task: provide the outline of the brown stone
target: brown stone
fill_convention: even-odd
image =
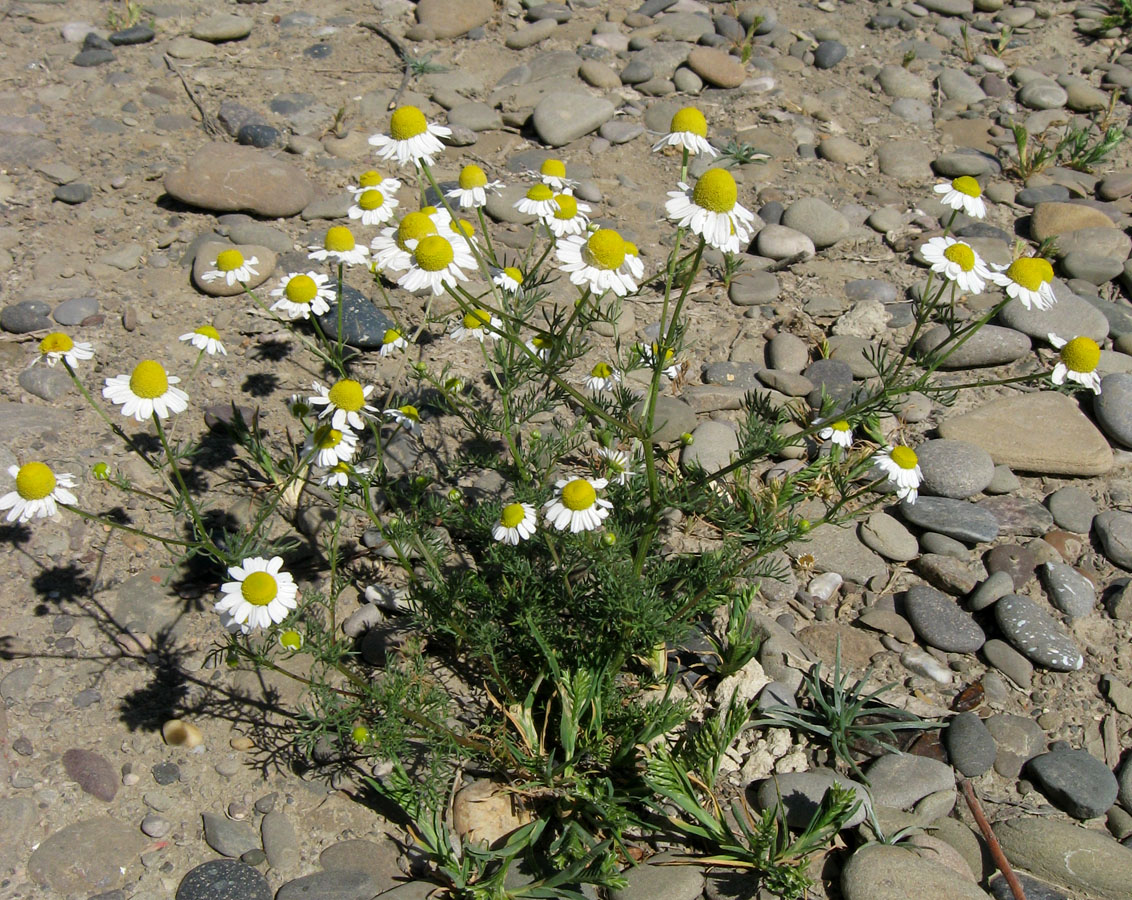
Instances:
[[[201,147],[181,168],[169,173],[165,179],[165,189],[173,197],[181,202],[208,210],[224,212],[243,211],[266,217],[286,217],[299,213],[313,198],[313,185],[304,173],[292,164],[275,158],[263,150],[229,143],[209,143]]]
[[[742,84],[746,77],[745,67],[738,59],[719,49],[707,47],[697,47],[692,50],[687,59],[688,66],[708,84],[722,88],[735,88]]]
[[[1113,227],[1113,222],[1106,214],[1091,206],[1077,203],[1051,201],[1038,203],[1033,210],[1030,225],[1031,236],[1037,241],[1085,228],[1098,228]]]

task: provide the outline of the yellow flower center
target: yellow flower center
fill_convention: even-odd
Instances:
[[[558,194],[553,197],[556,204],[556,209],[554,213],[554,217],[560,220],[567,221],[573,219],[578,213],[577,206],[577,202],[573,196],[566,194]]]
[[[212,325],[204,325],[195,329],[194,333],[213,340],[219,340],[220,336],[217,330]]]
[[[19,468],[16,478],[16,489],[19,496],[26,501],[42,500],[50,495],[56,487],[56,479],[51,469],[45,464],[41,462],[29,462]]]
[[[671,121],[670,131],[674,133],[685,132],[694,134],[702,138],[706,138],[707,130],[707,123],[704,114],[694,107],[686,107],[675,113]]]
[[[500,523],[504,528],[511,529],[516,527],[526,518],[526,511],[520,503],[513,503],[503,508],[500,519]]]
[[[358,205],[362,210],[371,211],[381,208],[385,204],[386,200],[384,195],[380,190],[370,189],[363,192],[358,199]]]
[[[241,267],[244,263],[244,258],[241,252],[235,249],[227,249],[218,253],[216,260],[216,265],[219,270],[223,272],[235,271]]]
[[[532,186],[528,191],[526,195],[527,199],[540,202],[553,199],[553,192],[549,186],[543,183],[539,183]]]
[[[584,479],[575,479],[562,488],[561,499],[564,506],[571,511],[582,511],[590,508],[596,503],[596,492],[590,482]]]
[[[490,321],[490,314],[486,311],[482,309],[476,309],[465,314],[462,318],[462,324],[465,329],[470,330],[478,330],[484,328],[486,324]]]
[[[315,442],[318,449],[323,450],[328,450],[337,447],[342,440],[343,436],[343,432],[337,429],[330,427],[323,426],[318,429],[315,434]]]
[[[737,199],[737,186],[731,174],[723,169],[711,169],[698,180],[693,191],[693,202],[698,206],[711,212],[722,213],[730,212],[735,206]]]
[[[349,228],[342,226],[333,226],[328,231],[325,238],[324,245],[326,250],[334,252],[346,252],[354,249],[355,245],[355,240]]]
[[[365,188],[376,187],[384,181],[384,177],[376,170],[368,170],[359,177],[359,186]]]
[[[566,172],[566,168],[564,162],[557,159],[546,159],[540,167],[540,175],[556,178],[565,178]]]
[[[410,212],[404,216],[398,226],[396,238],[396,242],[401,249],[408,250],[407,242],[411,240],[422,240],[426,235],[436,234],[435,222],[424,212]]]
[[[449,241],[438,235],[430,235],[421,239],[414,252],[414,259],[418,266],[426,271],[433,272],[443,271],[453,262],[454,256],[453,247]]]
[[[970,176],[960,176],[951,181],[951,187],[955,190],[970,197],[977,198],[981,196],[981,189],[976,179]]]
[[[287,283],[284,289],[284,294],[289,302],[306,305],[311,303],[317,294],[318,288],[317,283],[307,274],[298,274],[291,278]]]
[[[66,334],[57,332],[49,334],[42,339],[39,346],[40,354],[58,353],[64,353],[68,352],[74,348],[74,341]]]
[[[608,363],[602,362],[598,362],[591,370],[591,376],[596,378],[607,379],[612,375],[613,371],[612,367]]]
[[[1023,257],[1013,262],[1006,271],[1006,275],[1017,284],[1030,291],[1037,291],[1046,282],[1052,280],[1053,274],[1052,267],[1046,259],[1039,257]]]
[[[167,374],[164,369],[158,362],[151,360],[144,360],[136,366],[131,375],[129,383],[132,393],[136,396],[143,399],[154,399],[165,394],[169,387]]]
[[[639,249],[635,243],[626,240],[624,243],[624,250],[626,255],[635,257],[639,256]]]
[[[897,445],[891,452],[890,456],[893,462],[902,469],[907,470],[914,470],[918,463],[918,458],[915,452],[911,448],[901,445]]]
[[[409,419],[414,422],[419,422],[420,418],[418,409],[412,405],[405,405],[398,408],[398,410],[404,417]]]
[[[850,431],[850,426],[847,420],[839,420],[831,423],[830,427],[835,431],[842,432],[846,432]]]
[[[390,344],[395,343],[403,338],[402,333],[396,329],[387,329],[383,335],[382,344]]]
[[[1085,336],[1078,336],[1067,342],[1060,350],[1060,357],[1062,361],[1070,371],[1081,373],[1092,373],[1100,362],[1101,349],[1096,342]]]
[[[474,235],[475,229],[471,222],[464,219],[450,221],[450,227],[451,231],[463,237],[468,238]]]
[[[534,336],[531,340],[531,345],[539,350],[545,349],[551,347],[551,341],[547,338],[539,336]]]
[[[945,258],[951,262],[956,264],[965,272],[969,272],[973,270],[975,263],[975,254],[971,247],[961,242],[956,242],[945,249],[943,254]]]
[[[358,381],[351,379],[342,379],[333,385],[328,392],[328,399],[333,406],[347,412],[357,412],[364,406],[365,398],[362,386]]]
[[[281,633],[279,637],[280,644],[285,650],[296,651],[302,648],[303,641],[302,635],[296,630],[290,629]]]
[[[392,115],[390,125],[390,135],[396,141],[404,141],[425,133],[427,129],[427,121],[420,109],[409,105],[398,108]]]
[[[458,182],[460,189],[467,190],[479,187],[484,187],[487,183],[488,179],[482,168],[474,164],[468,164],[462,169],[459,176]]]
[[[523,282],[523,276],[521,271],[515,267],[506,267],[502,270],[504,274],[516,282],[520,284]]]
[[[267,572],[258,571],[247,574],[241,585],[241,594],[246,601],[255,606],[266,606],[277,596],[278,586],[275,578]]]
[[[582,256],[588,265],[605,270],[616,270],[623,264],[625,257],[625,242],[618,232],[612,229],[598,229],[588,239],[582,250]]]

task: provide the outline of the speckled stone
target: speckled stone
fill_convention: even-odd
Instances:
[[[927,585],[912,585],[906,592],[904,600],[904,614],[922,640],[929,645],[948,652],[973,653],[985,643],[985,634],[968,612],[963,611],[953,599]]]
[[[994,608],[996,621],[1007,640],[1017,649],[1036,664],[1055,671],[1075,671],[1083,666],[1083,658],[1079,650],[1054,619],[1027,597],[1012,594],[999,599]]]

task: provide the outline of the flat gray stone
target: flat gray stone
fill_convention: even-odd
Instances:
[[[1100,311],[1054,279],[1054,291],[1058,301],[1045,311],[1033,306],[1028,310],[1016,299],[1008,302],[999,315],[999,321],[1006,326],[1045,343],[1050,332],[1068,340],[1080,334],[1100,342],[1108,335],[1108,321]]]
[[[1026,596],[1010,594],[998,600],[994,607],[996,621],[1005,638],[1019,651],[1036,664],[1055,671],[1076,671],[1083,665],[1083,657],[1072,640],[1051,616]]]
[[[532,119],[533,126],[540,139],[550,147],[559,147],[596,130],[613,116],[614,106],[609,100],[587,94],[566,92],[553,92],[544,97],[535,108]]]
[[[884,512],[874,512],[860,527],[860,538],[865,545],[890,561],[907,562],[919,555],[919,548],[916,538],[898,520]]]
[[[1079,892],[1093,900],[1128,900],[1128,885],[1132,883],[1132,851],[1102,831],[1085,828],[1047,817],[1021,817],[995,823],[993,829],[1010,863],[1065,889]]]
[[[106,802],[112,801],[119,787],[119,775],[113,766],[102,756],[96,752],[80,748],[72,748],[63,753],[62,762],[68,777],[77,783],[84,792]]]
[[[680,458],[681,464],[686,467],[690,465],[698,466],[708,473],[714,473],[730,464],[739,447],[737,432],[725,423],[709,419],[699,424],[692,433],[693,443],[682,448]]]
[[[683,866],[670,866],[648,863],[636,866],[631,866],[623,872],[627,883],[625,887],[612,890],[610,894],[611,900],[642,900],[662,896],[669,900],[697,900],[702,894],[704,887],[704,877],[699,867]],[[658,863],[663,863],[665,854],[653,858]]]
[[[207,812],[202,814],[205,841],[214,850],[224,856],[236,859],[249,850],[261,849],[259,836],[254,826],[248,822],[232,820],[221,814]]]
[[[1111,438],[1123,447],[1132,448],[1132,374],[1116,373],[1103,376],[1101,380],[1101,394],[1093,397],[1093,410],[1102,430]]]
[[[960,714],[951,719],[943,735],[949,758],[953,766],[965,776],[971,778],[977,777],[986,773],[993,767],[997,751],[993,737],[980,717],[974,712],[969,711]]]
[[[1069,485],[1058,489],[1048,496],[1045,501],[1057,527],[1080,534],[1088,534],[1098,511],[1096,503],[1091,496],[1079,487]]]
[[[1132,513],[1116,510],[1105,510],[1096,516],[1093,524],[1106,558],[1114,564],[1122,568],[1132,570]]]
[[[966,442],[938,439],[925,442],[915,448],[923,478],[920,489],[921,494],[960,499],[980,493],[989,485],[994,473],[994,464],[989,454],[980,447]]]
[[[232,859],[210,860],[195,867],[185,874],[178,887],[175,900],[272,900],[272,892],[266,878],[254,868],[240,861]]]
[[[999,523],[993,514],[968,501],[941,497],[921,497],[913,504],[904,502],[899,505],[901,516],[908,522],[926,530],[938,532],[968,543],[992,542],[998,535],[1000,530]]]
[[[209,17],[193,26],[191,33],[191,38],[212,43],[221,43],[246,38],[251,32],[253,25],[251,18],[229,14],[220,14]]]
[[[804,234],[811,239],[816,249],[823,249],[832,245],[846,236],[850,230],[850,224],[843,215],[824,200],[814,197],[800,199],[791,204],[784,212],[781,224]]]
[[[985,643],[985,634],[969,613],[965,612],[952,598],[926,585],[911,585],[905,595],[903,612],[919,637],[928,645],[947,652],[966,653],[976,652]]]
[[[1002,365],[1012,362],[1029,354],[1031,350],[1031,342],[1026,335],[1015,329],[987,324],[983,326],[961,345],[956,347],[950,339],[950,331],[945,325],[939,325],[929,328],[917,341],[915,347],[918,354],[925,356],[938,348],[944,353],[951,351],[940,364],[941,369],[950,370]]]
[[[1062,748],[1035,757],[1029,761],[1026,771],[1055,806],[1077,819],[1090,819],[1104,814],[1116,801],[1118,790],[1117,779],[1104,763],[1083,750]]]
[[[935,759],[907,754],[896,753],[881,756],[870,765],[867,772],[872,798],[875,805],[897,809],[909,809],[919,800],[931,794],[943,791],[953,791],[955,787],[955,776],[950,766]]]
[[[115,889],[124,882],[125,873],[145,846],[146,840],[137,828],[117,821],[109,817],[96,817],[75,822],[52,834],[40,843],[27,862],[27,873],[33,881],[61,895],[80,894],[84,896]]]
[[[313,198],[313,185],[301,170],[289,163],[276,159],[263,150],[234,144],[216,142],[203,145],[181,168],[169,173],[165,179],[165,188],[171,196],[184,203],[213,211],[243,211],[272,218],[292,216],[300,212]]]
[[[785,773],[763,780],[755,793],[755,805],[758,810],[783,809],[787,822],[793,828],[802,828],[809,823],[825,795],[834,784],[853,790],[862,805],[844,827],[854,827],[865,820],[870,802],[868,789],[863,785],[829,769],[817,768],[805,772]],[[781,796],[781,808],[779,802]]]
[[[1067,564],[1055,562],[1045,562],[1040,568],[1042,579],[1049,593],[1051,604],[1061,612],[1073,620],[1091,614],[1097,602],[1096,589],[1089,579]]]
[[[855,852],[841,872],[840,887],[843,900],[921,900],[928,897],[948,898],[948,900],[989,900],[988,895],[973,883],[958,875],[955,869],[898,846],[875,843],[863,846]]]
[[[816,569],[820,571],[837,572],[846,580],[861,584],[866,584],[871,577],[888,572],[885,560],[860,542],[853,527],[824,524],[815,528],[809,533],[807,541],[798,541],[788,546],[787,552],[794,555],[807,552],[813,555]]]

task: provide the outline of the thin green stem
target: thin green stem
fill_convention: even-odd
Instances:
[[[170,445],[160,417],[154,411],[152,418],[172,472],[176,486],[189,512],[199,541],[207,546],[211,553],[218,562],[227,562],[227,556],[214,542],[206,529],[195,501],[188,490],[179,466],[178,461]]]
[[[153,470],[159,470],[159,464],[151,459],[148,455],[138,448],[134,440],[130,438],[118,424],[111,419],[109,415],[84,386],[65,358],[61,362],[82,395],[96,412],[106,423],[117,436]]]

